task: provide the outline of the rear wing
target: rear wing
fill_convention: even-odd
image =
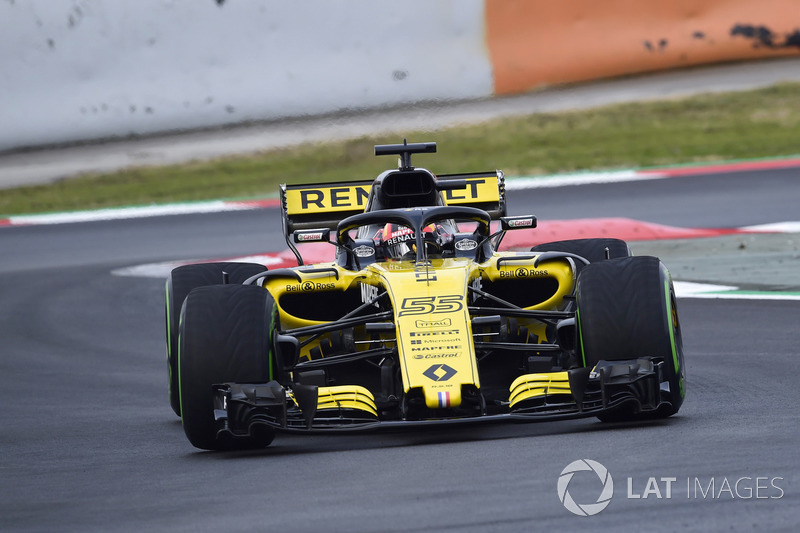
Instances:
[[[323,229],[335,230],[339,221],[349,216],[364,212],[369,204],[374,180],[346,182],[288,185],[281,185],[280,191],[284,230],[287,237],[296,230]],[[495,221],[506,214],[505,188],[503,172],[499,171],[440,175],[436,177],[438,181],[464,180],[465,186],[457,188],[446,188],[440,192],[443,205],[454,205],[474,207],[485,210]]]
[[[466,188],[444,190],[442,193],[445,205],[455,205],[473,207],[486,211],[494,221],[506,215],[506,206],[504,174],[500,169],[489,172],[466,173],[441,175],[437,178],[442,181],[453,180],[466,180]]]

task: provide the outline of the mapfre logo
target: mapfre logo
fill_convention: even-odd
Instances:
[[[559,499],[566,509],[579,516],[591,516],[597,514],[607,507],[613,496],[613,480],[607,469],[599,462],[589,459],[580,459],[572,462],[562,470],[557,483],[557,490]],[[588,503],[578,503],[573,497],[569,490],[570,486],[574,482],[573,490],[583,485],[594,487],[598,484],[593,478],[596,474],[603,486],[596,501]],[[581,500],[587,496],[584,491],[580,491]]]

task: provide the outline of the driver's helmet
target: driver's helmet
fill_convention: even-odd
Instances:
[[[391,223],[387,223],[382,230],[379,230],[376,236],[377,245],[383,250],[387,259],[404,260],[414,260],[416,257],[416,241],[414,233],[412,229],[405,226]],[[423,228],[423,236],[428,256],[433,255],[440,254],[442,249],[442,245],[437,226],[433,223]]]

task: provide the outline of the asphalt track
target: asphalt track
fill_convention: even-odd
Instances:
[[[191,448],[167,402],[162,279],[111,274],[140,263],[239,256],[281,249],[277,210],[261,210],[56,225],[0,228],[0,425],[0,531],[276,531],[535,531],[547,529],[609,531],[648,529],[654,531],[795,531],[800,518],[797,395],[800,301],[679,299],[688,371],[688,397],[680,413],[669,420],[639,425],[607,425],[591,419],[555,423],[515,424],[333,436],[278,436],[271,447],[258,452],[206,453]],[[615,216],[682,227],[732,227],[797,220],[798,168],[517,192],[511,196],[511,214],[535,213],[540,219]],[[800,283],[797,233],[632,243],[635,252],[659,254],[680,281],[746,283],[749,288],[797,292]],[[613,497],[606,509],[591,518],[574,516],[560,503],[556,485],[564,467],[581,458],[604,464],[614,481]],[[600,493],[599,477],[580,471],[568,486],[571,496],[580,503],[593,503]],[[720,252],[715,270],[707,266],[711,250]],[[764,270],[781,270],[779,288]]]

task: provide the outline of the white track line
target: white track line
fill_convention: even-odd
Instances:
[[[103,209],[88,211],[32,215],[26,215],[12,216],[8,218],[9,225],[38,225],[101,221],[173,215],[247,210],[259,208],[258,206],[242,203],[217,200],[219,201],[158,205]]]
[[[667,174],[652,172],[643,173],[635,170],[622,170],[620,171],[579,173],[532,177],[507,177],[505,187],[508,191],[544,188],[552,188],[566,186],[573,186],[593,184],[603,184],[667,178]]]

